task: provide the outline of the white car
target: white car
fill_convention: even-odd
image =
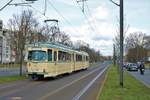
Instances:
[[[127,70],[130,71],[138,71],[138,67],[137,64],[133,63],[129,63],[127,66]]]

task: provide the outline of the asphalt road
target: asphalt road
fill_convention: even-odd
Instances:
[[[0,100],[95,100],[98,94],[98,92],[105,74],[105,72],[107,69],[108,64],[106,63],[102,63],[104,64],[100,64],[94,67],[91,67],[86,70],[78,72],[73,73],[69,75],[66,75],[60,76],[54,79],[47,79],[38,81],[34,81],[28,80],[20,81],[9,84],[1,84],[0,87]]]
[[[150,70],[148,69],[146,69],[143,76],[142,74],[141,76],[140,71],[136,72],[129,72],[130,74],[140,81],[145,85],[150,88]]]

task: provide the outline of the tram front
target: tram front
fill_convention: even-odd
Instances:
[[[31,47],[28,51],[28,57],[27,66],[27,70],[29,78],[34,79],[36,79],[43,78],[45,74],[48,74],[46,73],[47,63],[47,54],[46,50],[39,48],[32,48],[31,50]]]

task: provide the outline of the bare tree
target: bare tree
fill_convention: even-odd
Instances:
[[[12,44],[11,43],[11,48],[15,49],[16,51],[16,62],[20,62],[20,75],[22,75],[22,71],[23,57],[23,52],[25,49],[25,45],[32,39],[33,31],[38,24],[36,19],[34,18],[33,13],[31,10],[26,10],[28,11],[21,11],[23,12],[19,15],[12,15],[14,16],[10,19],[9,20],[8,24],[10,32],[10,41]]]
[[[120,27],[119,24],[120,26],[119,19],[117,16],[117,20],[118,22],[116,26],[117,27],[116,32],[117,33],[113,40],[115,47],[115,54],[118,59],[119,59],[120,55],[120,30],[119,32]],[[128,31],[130,27],[130,25],[126,23],[126,18],[124,22],[125,22],[124,25],[125,23],[124,28],[123,39],[127,38],[126,37],[126,34]],[[123,44],[125,45],[125,41]],[[122,49],[127,50],[125,48]]]
[[[89,55],[89,59],[90,57],[89,61],[92,62],[97,62],[102,60],[103,58],[101,54],[100,55],[100,51],[98,51],[94,50],[96,49],[90,48],[89,44],[81,40],[78,40],[74,45],[74,47],[75,49],[87,52]]]
[[[69,36],[69,34],[68,36],[65,32],[61,32],[58,27],[54,26],[44,25],[46,26],[43,26],[41,30],[43,30],[41,32],[42,34],[45,38],[45,42],[55,42],[63,44],[68,46],[72,46],[72,42]]]
[[[129,61],[136,62],[141,60],[146,56],[146,52],[147,52],[144,48],[144,40],[145,34],[141,32],[133,32],[135,33],[131,33],[127,38],[126,36],[125,43],[126,50],[128,50],[127,56],[127,60]]]
[[[127,36],[125,40],[126,48],[126,49],[135,48],[139,46],[143,46],[144,44],[144,40],[145,34],[141,32],[133,32],[135,33],[131,33],[128,37]]]

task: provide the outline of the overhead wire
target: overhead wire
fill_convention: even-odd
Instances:
[[[73,25],[60,13],[58,9],[54,6],[50,0],[47,0],[48,2],[51,6],[57,13],[60,17],[61,16],[68,25],[72,26],[72,29],[77,32],[78,32],[80,31],[74,28],[73,29]]]
[[[44,14],[42,13],[44,12],[39,11],[39,10],[32,6],[30,6],[30,7],[40,14],[44,16],[44,17],[48,19],[49,17]]]
[[[94,29],[92,24],[90,22],[86,14],[85,15],[85,11],[84,13],[83,10],[80,6],[77,0],[74,0],[78,6],[78,7],[81,11],[87,21],[88,25],[89,25],[90,29],[96,33],[95,29]]]
[[[31,5],[26,7],[30,8],[29,7],[33,9],[38,13],[45,17],[46,18],[50,18],[47,16],[42,12]],[[21,0],[21,2],[25,3],[25,1]]]
[[[56,13],[60,15],[58,16],[61,16],[65,21],[65,22],[71,26],[74,26],[62,15],[52,3],[48,0],[45,1],[49,1],[48,2],[55,11],[58,12]],[[44,9],[44,13],[40,11],[31,5],[32,6],[28,6],[33,9],[40,14],[46,18],[49,19],[49,18],[50,17],[46,16],[47,4],[46,5],[47,2],[45,2],[44,5],[45,5]],[[80,31],[76,29],[72,27],[72,28],[75,32],[79,32]],[[24,2],[23,0],[22,2]]]
[[[85,4],[87,7],[88,12],[91,18],[93,17],[91,13],[90,9],[86,1]],[[96,24],[95,25],[96,21],[95,19],[92,20],[94,21],[93,24],[96,29],[98,29],[97,25]]]
[[[92,17],[92,15],[89,7],[86,1],[85,4],[87,7],[87,9],[91,17]],[[96,28],[97,29],[98,29],[97,25],[96,24],[95,25],[96,21],[97,20],[93,19],[94,23],[93,24]],[[107,25],[106,27],[106,31],[108,29],[110,25]]]

